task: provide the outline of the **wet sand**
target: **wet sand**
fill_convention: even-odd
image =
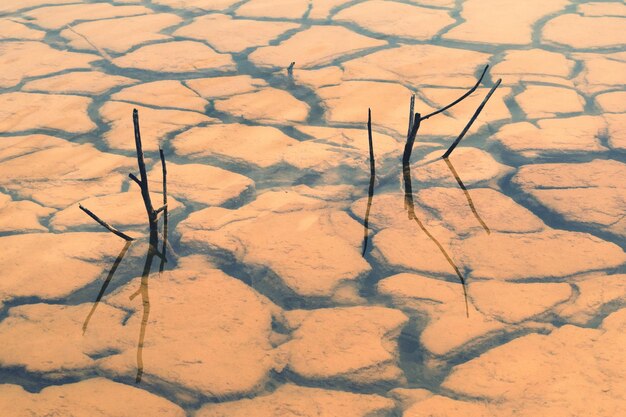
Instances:
[[[333,0],[20,0],[0,5],[0,244],[0,414],[19,417],[37,415],[81,416],[314,417],[590,416],[615,417],[626,408],[626,218],[626,105],[626,7],[620,2],[481,0],[355,1]],[[128,174],[138,175],[132,109],[138,109],[151,198],[157,209],[163,200],[161,148],[167,164],[167,210],[160,213],[157,235],[151,235],[140,189]],[[423,117],[467,92],[489,64],[481,85],[461,103],[421,123],[409,160],[403,165],[410,97]],[[498,79],[503,81],[449,159],[441,158]],[[135,240],[127,242],[108,232],[80,210],[79,203]],[[370,165],[368,108],[371,112],[374,163]]]

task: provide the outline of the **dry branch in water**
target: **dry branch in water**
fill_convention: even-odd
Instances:
[[[116,235],[126,240],[127,241],[131,241],[135,239],[131,237],[122,232],[110,225],[106,222],[100,218],[88,209],[83,206],[79,202],[79,208],[97,222],[111,232]]]
[[[372,201],[374,193],[375,177],[375,164],[373,142],[372,130],[371,121],[371,109],[368,109],[368,124],[367,122],[368,130],[369,151],[370,159],[370,179],[368,193],[368,199],[366,211],[364,219],[364,241],[362,253],[362,256],[364,256],[367,248],[369,232],[368,223],[369,225],[369,216],[371,208]]]

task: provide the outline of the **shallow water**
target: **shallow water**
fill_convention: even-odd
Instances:
[[[0,5],[0,236],[5,249],[0,255],[0,407],[5,415],[371,416],[618,415],[626,406],[626,362],[621,354],[626,346],[626,222],[623,209],[626,198],[625,7],[622,2],[447,0],[400,1],[280,0],[127,0],[121,1],[25,0]],[[131,109],[138,109],[153,206],[162,206],[162,173],[158,149],[163,149],[167,165],[167,233],[160,217],[157,253],[150,251],[148,221],[139,188],[127,175],[138,174]],[[468,98],[444,112],[422,121],[410,153],[405,153],[412,95],[416,112],[424,116],[456,100],[474,85],[488,63],[482,83]],[[449,159],[441,158],[498,80],[503,80]],[[79,209],[79,203],[136,240],[129,244],[105,230]],[[368,108],[371,112],[374,167],[369,166]]]

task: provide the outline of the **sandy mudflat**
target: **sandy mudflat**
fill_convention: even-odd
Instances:
[[[97,0],[5,0],[0,8],[0,288],[0,414],[10,416],[368,417],[617,416],[626,409],[626,214],[626,7],[620,1],[514,0]],[[153,208],[164,205],[161,148],[167,162],[167,240],[161,211],[156,247],[150,248],[147,216],[140,189],[128,173],[138,176],[132,110],[138,110]],[[412,93],[416,112],[424,116],[455,100],[475,84],[488,63],[482,83],[463,102],[421,123],[409,162],[402,167]],[[448,160],[440,158],[500,77],[501,84]],[[134,239],[130,244],[108,232],[80,210],[79,203]],[[371,108],[376,176],[372,183],[367,125]]]

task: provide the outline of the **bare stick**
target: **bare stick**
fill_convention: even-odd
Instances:
[[[156,227],[156,217],[149,191],[148,181],[142,146],[139,123],[138,114],[137,109],[133,109],[133,118],[135,141],[138,165],[140,176],[140,183],[141,193],[143,198],[149,221],[151,230]]]
[[[407,211],[410,220],[414,216],[414,212],[413,208],[414,206],[411,180],[410,175],[410,160],[412,149],[416,136],[416,135],[421,123],[420,114],[416,112],[412,125],[405,147],[402,163],[404,183],[405,194],[404,207]]]
[[[410,163],[410,159],[414,142],[416,137],[417,132],[419,128],[421,120],[420,118],[420,114],[416,113],[412,124],[411,129],[408,135],[404,150],[403,157],[403,166]]]
[[[369,151],[370,159],[370,179],[368,193],[368,201],[365,215],[364,220],[364,243],[363,247],[362,256],[364,256],[367,248],[369,233],[368,222],[369,224],[369,218],[374,191],[375,179],[375,164],[373,142],[372,130],[371,125],[371,109],[368,109],[368,124],[367,122],[368,130]]]
[[[163,272],[166,259],[166,250],[168,243],[167,239],[168,237],[168,214],[167,191],[167,172],[164,154],[163,150],[159,148],[159,151],[162,169],[162,178],[163,204],[162,208],[164,209],[163,216],[163,239],[162,252],[163,256],[160,264],[159,271]]]
[[[498,78],[498,80],[488,93],[484,99],[476,110],[472,117],[465,127],[461,133],[444,154],[441,158],[448,158],[453,151],[460,142],[472,125],[486,104],[500,84],[502,80]]]
[[[103,220],[96,215],[88,209],[79,204],[79,208],[101,225],[114,234],[122,238],[127,241],[132,241],[135,239],[131,237],[113,227]]]
[[[291,78],[293,75],[293,71],[295,64],[295,62],[291,62],[287,69],[288,74]]]
[[[140,187],[142,186],[141,181],[134,175],[135,174],[129,173],[129,177]]]
[[[456,100],[446,106],[427,115],[422,117],[422,120],[425,120],[431,117],[443,112],[459,103],[473,93],[478,87],[482,81],[486,72],[490,65],[486,65],[483,70],[482,74],[474,86],[464,94]]]
[[[412,94],[410,100],[410,106],[408,123],[407,138],[408,138],[411,132],[413,125],[414,112],[415,94]]]

